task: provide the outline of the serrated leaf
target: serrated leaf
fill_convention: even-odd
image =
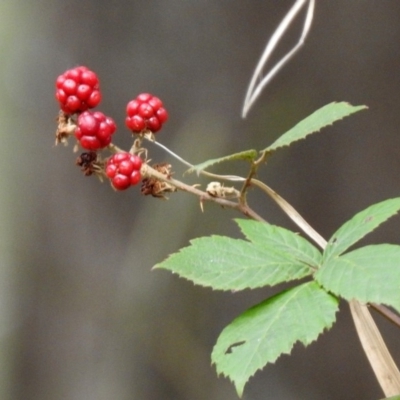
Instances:
[[[230,155],[214,159],[211,159],[204,162],[196,165],[187,170],[187,173],[198,172],[203,170],[213,165],[224,162],[228,161],[232,161],[241,160],[250,161],[250,162],[255,160],[258,154],[256,150],[251,149]]]
[[[366,106],[353,106],[345,102],[338,102],[340,103],[333,102],[319,109],[309,116],[304,119],[291,129],[285,133],[272,144],[264,150],[270,152],[284,146],[288,146],[292,143],[301,139],[303,139],[310,134],[316,132],[329,125],[354,113],[367,108]]]
[[[388,219],[396,214],[400,209],[400,198],[393,198],[377,203],[358,213],[338,229],[330,239],[324,251],[324,259],[326,259],[340,255],[355,243],[371,232]]]
[[[389,397],[391,398],[380,399],[383,400],[400,400],[400,395],[399,396]]]
[[[400,311],[400,246],[388,244],[366,246],[345,254],[339,257],[330,258],[324,261],[322,266],[315,275],[315,279],[325,288],[335,294],[349,300],[355,299],[365,303],[370,302],[389,305]]]
[[[248,240],[261,245],[272,247],[280,251],[289,253],[293,258],[313,267],[318,268],[321,262],[322,256],[320,251],[308,241],[299,235],[281,227],[256,221],[241,219],[235,219],[241,230]]]
[[[282,282],[300,279],[311,274],[312,270],[309,265],[295,258],[292,254],[258,243],[253,243],[243,240],[220,236],[213,236],[191,240],[191,245],[172,255],[155,267],[169,270],[199,285],[211,287],[220,290],[231,290],[236,291],[261,287],[268,285],[275,285]]]
[[[241,396],[245,385],[249,379],[256,371],[261,369],[268,363],[273,363],[282,354],[288,354],[297,341],[307,345],[314,341],[325,329],[329,329],[335,321],[335,314],[338,309],[338,302],[336,298],[329,294],[314,282],[309,282],[280,293],[247,310],[237,318],[222,331],[212,352],[212,362],[216,364],[217,372],[226,376],[234,383],[239,396]]]

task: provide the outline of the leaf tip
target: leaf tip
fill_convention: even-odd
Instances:
[[[245,384],[236,384],[235,382],[235,387],[237,394],[239,398],[242,398],[244,390]]]

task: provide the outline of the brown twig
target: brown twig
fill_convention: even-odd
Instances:
[[[247,217],[248,217],[261,222],[266,222],[266,220],[264,219],[253,210],[245,204],[238,203],[221,197],[215,197],[210,195],[206,192],[199,189],[193,186],[187,185],[180,181],[168,177],[157,171],[153,168],[146,164],[143,164],[141,171],[142,177],[152,177],[169,184],[175,187],[179,190],[190,193],[199,197],[201,202],[208,201],[218,204],[223,207],[235,209]]]

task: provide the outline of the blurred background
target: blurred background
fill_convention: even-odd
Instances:
[[[233,219],[241,216],[208,203],[202,214],[198,199],[183,193],[172,194],[168,202],[141,195],[138,187],[119,193],[94,178],[84,177],[75,164],[72,140],[68,147],[54,146],[57,111],[54,84],[56,77],[67,69],[84,64],[98,73],[104,98],[99,109],[116,120],[119,127],[114,143],[128,149],[132,140],[124,124],[125,104],[141,92],[151,92],[162,99],[171,117],[157,139],[194,164],[249,148],[263,149],[300,120],[327,103],[339,101],[368,105],[368,109],[274,155],[258,176],[294,205],[323,236],[328,237],[347,219],[370,204],[399,195],[400,104],[400,1],[318,0],[312,29],[304,47],[269,85],[245,121],[239,117],[247,86],[266,42],[294,0],[193,1],[39,0],[30,2],[3,0],[0,6],[0,119],[1,123],[0,192],[0,399],[5,400],[132,400],[221,400],[238,398],[232,385],[210,365],[210,352],[220,332],[236,315],[284,287],[231,294],[198,287],[165,271],[150,268],[201,235],[220,234],[241,237]],[[307,348],[296,344],[291,356],[284,356],[251,379],[245,390],[245,400],[277,399],[376,400],[383,396],[361,348],[346,304],[342,304],[335,326]],[[298,230],[267,197],[254,190],[249,198],[256,211],[273,223]],[[181,177],[185,169],[165,153],[149,144],[149,154],[154,162],[172,162],[176,178],[205,186],[208,181],[192,176]],[[399,243],[399,220],[395,218],[363,241]],[[400,362],[399,330],[374,313],[395,359]],[[275,57],[284,54],[297,40],[303,22],[300,18],[282,43]],[[217,172],[245,174],[246,164],[220,165]]]

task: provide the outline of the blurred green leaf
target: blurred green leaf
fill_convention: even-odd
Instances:
[[[255,160],[258,154],[256,150],[251,149],[230,155],[214,159],[211,159],[200,164],[194,166],[187,170],[187,173],[197,172],[204,170],[209,167],[216,164],[228,161],[232,161],[241,160],[250,161],[250,162]]]
[[[315,275],[316,280],[326,289],[331,292],[348,300],[356,299],[364,303],[371,302],[381,304],[385,304],[393,307],[400,312],[400,246],[387,244],[366,246],[343,255],[339,257],[330,258],[324,261],[322,266]]]
[[[247,310],[237,318],[222,331],[212,352],[212,362],[216,364],[217,372],[231,379],[240,397],[243,393],[244,387],[249,379],[256,371],[261,369],[268,363],[273,363],[282,354],[290,352],[294,344],[299,341],[305,345],[311,344],[325,329],[329,329],[335,321],[335,314],[338,309],[338,302],[336,298],[329,294],[314,282],[309,282],[280,293]]]
[[[283,146],[288,146],[292,143],[301,139],[303,139],[310,134],[318,131],[324,127],[328,126],[341,119],[354,113],[367,108],[366,106],[353,106],[345,102],[341,102],[337,103],[335,102],[327,105],[314,112],[314,113],[304,119],[295,126],[280,137],[271,145],[263,151],[272,152]]]
[[[324,260],[340,255],[352,245],[369,233],[375,229],[382,223],[397,213],[400,209],[400,198],[393,198],[377,203],[358,213],[338,229],[330,239],[324,251]]]

